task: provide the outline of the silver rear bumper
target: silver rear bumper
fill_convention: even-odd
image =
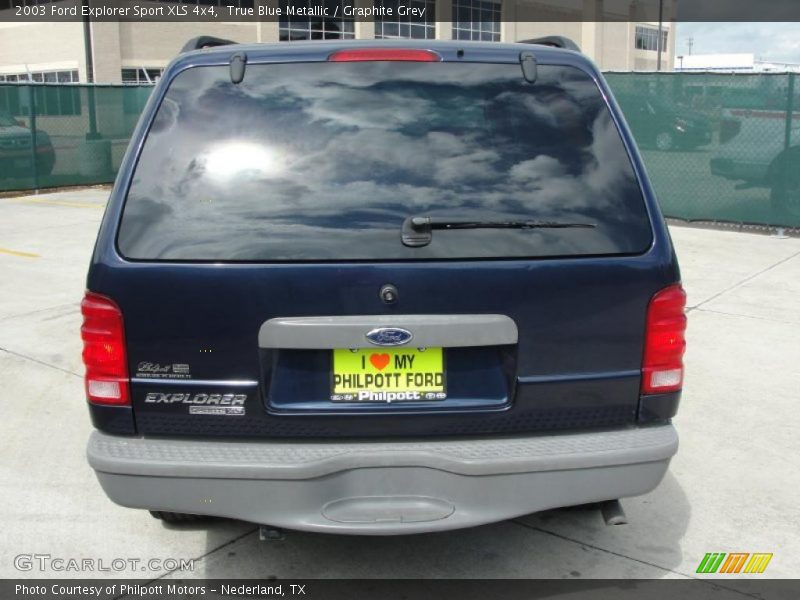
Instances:
[[[88,445],[88,459],[107,495],[116,503],[127,507],[222,516],[285,528],[355,534],[399,534],[451,529],[493,522],[551,508],[643,494],[657,487],[678,447],[677,433],[671,425],[605,432],[412,442],[370,441],[219,441],[118,437],[94,431]]]

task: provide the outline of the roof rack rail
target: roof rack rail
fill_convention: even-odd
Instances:
[[[544,37],[525,40],[520,40],[520,43],[543,45],[570,50],[578,52],[581,52],[580,47],[569,38],[562,36],[548,36]]]
[[[234,41],[212,36],[207,36],[199,36],[191,39],[182,47],[181,52],[182,53],[206,48],[229,45],[234,45],[238,43]]]

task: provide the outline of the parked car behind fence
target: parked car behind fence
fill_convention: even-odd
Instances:
[[[25,125],[23,121],[16,119],[8,113],[0,111],[0,180],[8,178],[30,177],[35,167],[41,175],[48,175],[52,172],[55,162],[55,153],[49,135],[38,128],[34,131]]]

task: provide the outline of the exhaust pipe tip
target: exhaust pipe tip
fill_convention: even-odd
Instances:
[[[600,505],[600,511],[607,526],[620,525],[628,524],[627,518],[620,502],[618,499],[603,501]]]
[[[259,540],[263,542],[268,541],[282,541],[285,539],[285,535],[284,531],[278,528],[266,525],[261,524],[259,527]]]

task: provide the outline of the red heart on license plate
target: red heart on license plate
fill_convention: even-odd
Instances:
[[[379,370],[383,370],[390,362],[390,357],[387,353],[381,354],[377,354],[373,353],[370,357],[370,361],[373,366]]]

